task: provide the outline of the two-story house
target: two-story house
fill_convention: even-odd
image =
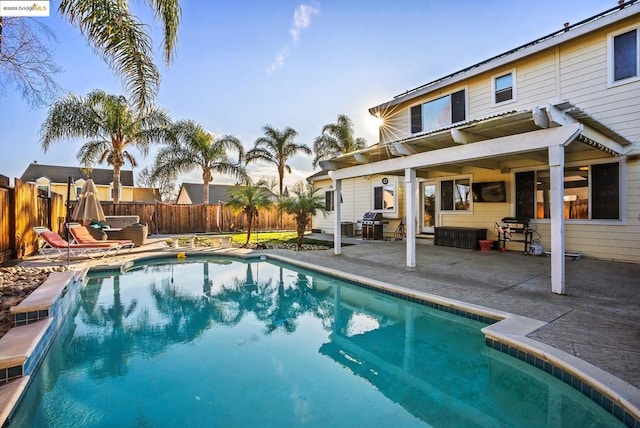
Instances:
[[[550,253],[552,292],[564,293],[566,252],[602,259],[640,263],[640,2],[634,0],[484,61],[412,89],[369,109],[370,113],[382,119],[378,144],[321,163],[322,171],[309,178],[314,187],[325,190],[330,216],[315,216],[312,227],[329,232],[340,231],[342,222],[358,222],[366,211],[384,214],[384,236],[392,236],[401,220],[406,230],[407,267],[415,266],[416,237],[448,226],[486,229],[488,239],[497,239],[505,217],[527,220],[536,240]],[[341,233],[334,233],[336,254],[340,253]],[[508,242],[507,248],[516,249],[516,242]]]

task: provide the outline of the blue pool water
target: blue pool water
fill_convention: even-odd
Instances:
[[[481,323],[352,285],[334,278],[269,261],[242,262],[230,259],[192,259],[140,266],[123,274],[93,274],[39,369],[9,426],[48,427],[163,427],[192,426],[223,427],[366,427],[452,427],[617,426],[619,422],[591,401],[557,379],[521,361],[485,346]]]

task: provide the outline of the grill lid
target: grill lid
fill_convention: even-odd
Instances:
[[[363,216],[363,221],[379,221],[383,220],[383,216],[382,213],[370,212],[366,212]]]

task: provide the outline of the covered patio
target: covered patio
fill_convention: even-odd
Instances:
[[[622,157],[633,147],[630,142],[568,101],[554,101],[546,106],[523,111],[516,111],[472,121],[394,141],[383,146],[377,145],[358,152],[343,155],[320,164],[333,181],[334,200],[340,200],[341,180],[377,174],[404,176],[406,225],[405,265],[410,268],[416,268],[416,218],[418,214],[418,177],[429,177],[431,173],[459,174],[465,168],[494,170],[506,173],[525,167],[548,167],[550,172],[549,213],[551,262],[550,275],[552,293],[566,294],[564,195],[565,162],[600,157]],[[334,230],[340,231],[341,219],[340,204],[335,204]],[[334,237],[335,255],[341,254],[341,235],[337,232]],[[515,214],[514,190],[512,185],[510,201],[511,216]]]

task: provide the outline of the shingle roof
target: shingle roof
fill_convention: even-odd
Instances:
[[[311,183],[317,180],[323,180],[329,178],[328,173],[327,171],[321,170],[309,176],[306,179],[307,182]]]
[[[27,168],[20,178],[20,180],[28,182],[33,182],[42,177],[47,177],[53,183],[62,183],[66,184],[68,181],[68,177],[72,177],[74,181],[81,178],[92,178],[97,185],[109,185],[113,180],[113,169],[102,169],[94,168],[90,170],[90,177],[83,172],[83,168],[65,166],[47,165],[35,163],[31,163]],[[120,170],[120,181],[123,186],[134,186],[133,171],[129,170]]]
[[[228,190],[232,188],[247,187],[247,186],[209,184],[209,204],[216,204],[220,202],[226,203],[229,199],[227,195]],[[203,203],[203,183],[183,183],[181,187],[180,191],[185,191],[189,197],[191,203],[195,205]],[[275,195],[266,189],[273,197],[275,200]]]

